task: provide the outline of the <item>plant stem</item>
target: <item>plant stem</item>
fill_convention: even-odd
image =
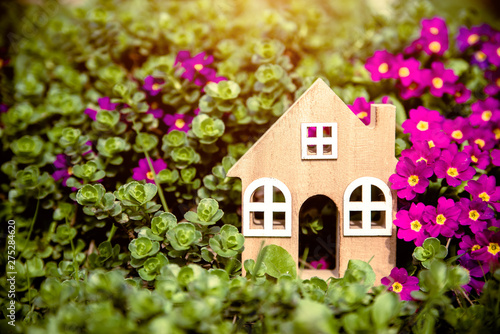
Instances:
[[[108,237],[107,241],[110,242],[114,235],[117,230],[117,227],[113,222],[111,230]]]
[[[29,240],[30,240],[31,234],[33,230],[34,224],[36,220],[38,214],[40,202],[40,200],[38,197],[36,207],[34,215],[32,221],[30,225],[30,229],[29,229],[27,238],[26,239],[24,244],[23,251],[25,251]],[[30,308],[31,308],[32,300],[31,302],[30,278],[29,274],[28,261],[26,261],[26,271],[27,279],[28,293],[28,297]],[[40,191],[38,188],[38,193],[39,195]]]

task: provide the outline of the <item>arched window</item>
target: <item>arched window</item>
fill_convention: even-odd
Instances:
[[[352,182],[347,188],[344,195],[344,236],[388,236],[392,235],[392,197],[388,186],[382,181],[373,177],[362,177]]]
[[[283,182],[273,178],[261,178],[252,182],[245,190],[243,208],[243,236],[249,236],[291,237],[291,195],[289,190]]]

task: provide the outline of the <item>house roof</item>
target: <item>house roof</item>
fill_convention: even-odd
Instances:
[[[392,133],[394,137],[395,113],[376,115],[375,111],[378,105],[372,105],[370,126],[366,126],[333,91],[322,79],[317,79],[311,86],[262,136],[236,163],[226,174],[230,177],[243,177],[248,170],[250,165],[255,165],[255,161],[261,159],[264,152],[271,147],[277,150],[287,152],[290,148],[290,143],[278,135],[282,131],[297,131],[297,123],[305,123],[342,122],[342,126],[351,132],[363,134],[367,137],[379,138],[383,132],[391,131],[391,127],[383,128],[387,120],[392,120]],[[368,130],[378,128],[376,132]],[[391,106],[391,110],[394,111],[394,107]],[[393,161],[396,162],[395,156]]]

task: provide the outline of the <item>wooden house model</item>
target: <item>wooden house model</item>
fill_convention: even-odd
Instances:
[[[299,264],[299,215],[305,202],[325,197],[332,202],[335,213],[330,221],[324,221],[325,229],[331,231],[326,245],[335,260],[328,270],[307,269],[302,272],[302,278],[317,276],[323,278],[342,276],[350,259],[369,261],[377,276],[377,283],[383,276],[388,276],[396,261],[396,227],[392,224],[396,210],[396,196],[388,184],[388,179],[394,172],[397,161],[394,155],[395,143],[395,106],[379,104],[371,106],[371,122],[367,127],[322,80],[318,79],[247,152],[228,172],[228,176],[242,178],[242,232],[246,240],[242,260],[256,259],[262,242],[279,245],[287,250]]]

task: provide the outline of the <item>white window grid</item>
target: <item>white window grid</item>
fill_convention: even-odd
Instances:
[[[344,194],[344,236],[392,236],[392,197],[388,185],[381,180],[373,177],[362,177],[352,182],[347,188]],[[373,211],[385,212],[385,228],[372,228],[372,222],[371,215]],[[362,212],[362,224],[361,228],[351,228],[350,221],[350,215],[352,211]],[[384,195],[386,201],[372,201],[371,198],[372,185],[380,189]],[[350,201],[351,195],[358,187],[361,187],[361,201]]]
[[[291,193],[284,183],[274,178],[261,178],[252,182],[245,191],[243,206],[243,227],[242,232],[244,236],[253,237],[262,237],[266,236],[273,237],[291,237]],[[251,229],[251,213],[255,212],[263,212],[264,217],[263,222],[263,229]],[[277,229],[273,228],[273,212],[285,212],[285,224],[284,229]],[[264,202],[252,202],[252,195],[260,186],[264,186]],[[283,194],[286,202],[274,202],[273,197],[274,192],[273,187],[277,187]]]
[[[338,155],[338,149],[337,145],[338,141],[337,136],[338,130],[337,123],[301,123],[301,137],[302,155],[302,159],[337,159]],[[311,126],[316,128],[316,137],[308,137],[308,130]],[[331,128],[331,137],[324,137],[324,128]],[[316,154],[311,154],[308,149],[308,146],[313,146],[316,150]],[[331,152],[326,153],[324,149],[326,145],[331,145]]]

